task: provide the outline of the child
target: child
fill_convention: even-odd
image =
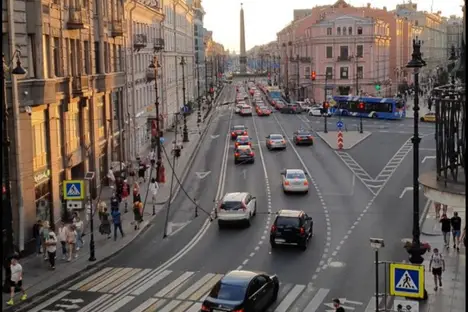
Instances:
[[[445,271],[445,262],[442,256],[437,248],[434,248],[433,253],[430,260],[429,266],[429,270],[433,272],[435,286],[434,290],[436,291],[438,290],[438,286],[442,287],[442,272]]]
[[[23,276],[23,270],[21,265],[19,264],[17,255],[16,257],[15,255],[11,260],[10,267],[11,272],[10,285],[10,299],[7,303],[9,306],[14,305],[14,301],[15,289],[19,287],[23,294],[22,293],[21,300],[23,301],[27,299],[27,295],[24,289],[22,284]]]

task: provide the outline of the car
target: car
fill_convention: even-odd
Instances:
[[[267,106],[263,106],[261,107],[257,107],[257,111],[256,111],[258,116],[269,116],[271,114],[271,110],[266,107]]]
[[[293,135],[293,141],[295,144],[296,145],[313,145],[314,143],[313,136],[311,132],[304,130],[297,130],[299,131],[295,131]]]
[[[243,105],[241,109],[240,110],[239,115],[242,116],[252,116],[252,107],[249,105]]]
[[[243,106],[243,104],[239,104],[241,103],[237,104],[236,103],[235,109],[235,113],[238,114],[240,113],[241,109]]]
[[[285,114],[299,114],[300,112],[299,106],[295,104],[289,104],[280,108],[280,113]]]
[[[266,137],[266,146],[268,150],[279,149],[283,149],[283,151],[287,147],[285,138],[280,134],[271,134]]]
[[[217,213],[218,227],[222,227],[228,223],[242,223],[248,226],[250,226],[252,218],[256,215],[257,209],[256,197],[252,196],[250,193],[244,192],[234,192],[225,194],[218,208]]]
[[[322,108],[318,107],[311,107],[310,109],[309,107],[308,114],[309,116],[324,117],[324,116],[331,117],[331,114],[328,110],[327,113],[324,113]]]
[[[251,146],[245,145],[240,145],[235,148],[234,157],[234,162],[235,164],[244,163],[254,163],[255,161],[255,155],[253,151]]]
[[[252,144],[251,140],[249,136],[245,136],[243,135],[241,136],[237,136],[236,142],[235,143],[235,147],[242,146],[240,145],[245,145],[252,146]]]
[[[279,100],[275,102],[274,106],[277,110],[281,110],[282,108],[286,106],[286,104],[282,101]]]
[[[306,173],[301,169],[287,169],[281,172],[282,180],[282,185],[284,193],[300,192],[301,193],[308,193],[309,187],[309,183],[307,179]]]
[[[235,125],[231,127],[231,138],[232,140],[236,140],[238,135],[248,135],[247,128],[244,126],[246,125]]]
[[[296,210],[288,210],[284,209],[279,211],[276,216],[270,231],[270,244],[272,248],[276,248],[278,244],[291,244],[299,246],[302,250],[306,250],[309,242],[313,235],[313,220],[304,211]]]
[[[424,114],[420,119],[421,122],[435,122],[436,120],[436,116],[434,112],[431,112]]]
[[[256,312],[265,311],[278,299],[279,285],[279,281],[277,275],[271,275],[261,272],[235,270],[227,273],[215,284],[210,292],[203,302],[200,311],[203,312],[223,311],[230,312]]]

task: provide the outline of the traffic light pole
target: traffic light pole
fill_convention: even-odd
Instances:
[[[325,74],[325,78],[324,95],[324,106],[326,105],[327,101],[327,90],[328,76],[329,75]],[[328,133],[327,125],[328,123],[328,107],[326,112],[324,109],[324,133]]]
[[[360,114],[360,128],[359,133],[361,133],[362,135],[363,131],[363,121],[362,114]]]

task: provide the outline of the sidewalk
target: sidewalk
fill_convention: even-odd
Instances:
[[[123,239],[119,233],[115,242],[113,238],[113,231],[111,239],[107,239],[107,235],[101,235],[98,231],[100,222],[96,213],[94,217],[95,256],[97,260],[93,262],[88,261],[90,252],[89,247],[89,228],[85,228],[84,245],[77,258],[70,262],[62,261],[61,248],[57,248],[56,270],[51,271],[47,262],[40,256],[34,255],[20,259],[20,263],[23,267],[24,277],[24,287],[28,295],[27,303],[33,296],[45,294],[55,287],[79,276],[82,272],[95,266],[99,263],[107,260],[114,256],[135,239],[141,233],[147,229],[153,218],[153,205],[150,199],[144,206],[144,221],[141,225],[139,230],[134,230],[132,223],[133,215],[131,204],[129,201],[128,212],[124,214],[124,204],[121,203],[122,220],[124,235]],[[189,131],[189,142],[185,143],[180,157],[177,161],[176,174],[182,182],[200,146],[199,142],[204,137],[205,131],[211,120],[213,113],[197,128],[197,114],[196,112],[187,117],[187,127]],[[172,173],[167,157],[163,151],[163,160],[166,171],[166,183],[160,185],[157,202],[155,211],[156,215],[163,209],[170,195],[170,188]],[[175,132],[165,132],[164,148],[170,158],[172,148],[172,143],[175,138]],[[101,200],[105,200],[110,210],[110,199],[112,192],[111,188],[107,187],[102,190]],[[148,183],[140,184],[140,193],[144,203],[147,190]],[[7,302],[9,294],[2,293],[2,307],[5,312]],[[16,306],[7,309],[6,311],[13,311],[18,305],[20,296],[16,295],[15,300]],[[178,137],[181,141],[182,131],[178,130]],[[179,188],[176,187],[173,197],[177,194]]]
[[[425,283],[429,298],[426,302],[420,302],[420,312],[461,312],[466,311],[465,303],[466,267],[466,250],[462,243],[459,252],[455,251],[452,247],[448,249],[444,248],[443,238],[440,231],[440,224],[435,222],[435,210],[431,207],[422,226],[422,230],[421,241],[428,242],[432,248],[438,248],[444,256],[446,268],[442,278],[443,287],[437,291],[433,290],[435,286],[432,272],[429,271],[429,261],[432,253],[426,254],[424,264],[426,268],[425,277]],[[466,216],[464,209],[456,209],[464,224]],[[447,213],[449,218],[452,216],[454,210],[449,207]]]

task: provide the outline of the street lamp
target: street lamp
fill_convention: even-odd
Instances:
[[[414,86],[415,90],[414,103],[414,131],[412,140],[413,146],[413,219],[412,242],[410,246],[407,246],[407,251],[409,254],[409,261],[413,264],[422,264],[425,259],[421,256],[426,253],[427,249],[421,245],[420,236],[419,217],[420,219],[419,206],[419,147],[420,141],[418,124],[419,122],[419,70],[424,66],[426,66],[426,62],[422,59],[421,48],[421,41],[417,40],[413,40],[413,49],[412,58],[406,66],[408,68],[414,68]]]
[[[91,194],[91,190],[92,180],[93,180],[95,176],[95,172],[87,172],[85,175],[85,179],[87,182],[87,195],[88,205],[89,205],[87,213],[89,214],[90,222],[90,255],[88,261],[92,262],[96,261],[95,252],[94,228],[93,207],[93,206]]]
[[[197,102],[198,106],[197,115],[197,124],[199,124],[202,122],[201,113],[201,105],[200,86],[200,78],[199,65],[200,67],[199,60],[199,55],[197,51],[196,57],[196,61],[197,77]]]
[[[2,230],[3,242],[2,240],[4,260],[3,261],[5,272],[5,278],[3,286],[3,292],[10,292],[10,281],[11,277],[10,260],[14,253],[13,224],[13,216],[11,198],[10,155],[11,143],[9,135],[9,116],[7,94],[6,73],[10,72],[12,75],[19,76],[24,76],[27,72],[21,65],[21,52],[17,49],[13,55],[12,60],[16,57],[16,67],[12,69],[10,66],[13,61],[6,62],[4,53],[2,56],[3,63],[2,70],[3,100],[3,121],[2,125],[3,141],[2,164],[4,174],[2,184],[2,210],[6,211],[2,213]]]
[[[153,60],[148,67],[146,75],[148,81],[155,80],[155,99],[156,121],[156,153],[157,157],[156,168],[156,181],[159,183],[163,183],[164,177],[163,179],[164,166],[162,161],[162,157],[161,140],[163,137],[163,133],[161,129],[161,115],[159,111],[159,106],[158,85],[157,81],[158,73],[158,69],[161,68],[156,55]]]
[[[186,63],[185,61],[185,57],[182,56],[179,65],[181,65],[182,69],[182,83],[183,103],[183,123],[184,121],[183,130],[183,142],[189,142],[189,139],[187,125],[187,108],[186,97],[185,76],[185,67]]]

